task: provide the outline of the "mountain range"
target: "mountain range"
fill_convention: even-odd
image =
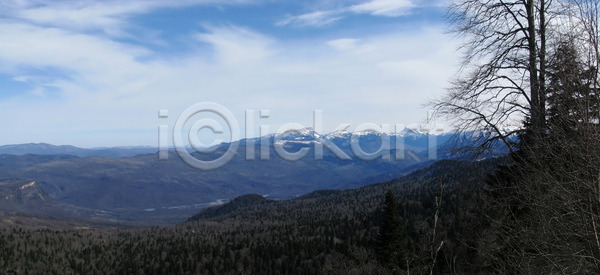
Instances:
[[[0,154],[21,155],[31,154],[38,155],[68,155],[82,157],[90,157],[92,156],[113,158],[130,157],[142,154],[149,154],[157,151],[156,147],[146,147],[142,146],[136,147],[124,147],[102,148],[90,148],[92,149],[81,148],[69,145],[53,145],[45,143],[30,143],[26,144],[5,145],[0,146]]]
[[[189,166],[173,151],[169,151],[169,161],[159,161],[155,149],[146,147],[122,148],[84,149],[71,146],[56,146],[45,144],[31,144],[4,146],[0,147],[0,179],[11,179],[20,182],[35,182],[35,186],[45,200],[45,205],[36,208],[32,197],[24,197],[19,200],[7,200],[0,204],[0,210],[19,210],[52,216],[64,216],[60,209],[67,209],[78,218],[116,222],[153,225],[180,223],[205,207],[221,204],[244,194],[259,194],[270,199],[278,200],[294,198],[320,189],[347,189],[395,179],[417,169],[426,167],[431,164],[428,145],[431,136],[406,129],[399,135],[390,135],[392,160],[377,159],[369,162],[353,157],[349,160],[341,159],[325,146],[322,160],[312,159],[313,144],[321,142],[330,142],[352,157],[352,134],[347,132],[337,132],[322,136],[308,128],[302,131],[237,141],[239,148],[231,161],[216,170],[202,171]],[[363,151],[374,152],[381,146],[381,135],[373,132],[364,132],[356,135]],[[277,155],[274,145],[279,143],[287,152],[295,152],[306,147],[311,151],[303,158],[297,161],[284,160]],[[437,148],[448,148],[452,134],[435,135]],[[261,139],[269,142],[269,160],[260,160]],[[403,141],[402,159],[395,159],[398,148],[393,148],[399,138]],[[254,160],[247,160],[246,151],[247,146],[254,146],[256,155]],[[217,156],[224,153],[231,144],[221,144],[213,154]],[[15,186],[5,194],[14,194],[18,197],[18,188]],[[192,156],[201,159],[208,156],[195,152]],[[447,157],[446,153],[440,151],[439,156]]]

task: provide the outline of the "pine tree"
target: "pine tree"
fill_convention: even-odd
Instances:
[[[555,130],[570,132],[577,131],[582,126],[596,121],[598,114],[598,95],[594,93],[593,84],[596,73],[596,68],[587,68],[580,60],[580,52],[579,54],[573,41],[566,41],[561,43],[557,49],[553,59],[549,66],[550,74],[550,81],[547,94],[549,108],[548,112],[551,131]],[[575,126],[579,123],[579,127]]]
[[[390,188],[385,195],[384,211],[376,241],[376,250],[378,258],[381,264],[393,270],[403,270],[406,266],[406,236],[402,221],[399,215],[398,209],[393,191]]]

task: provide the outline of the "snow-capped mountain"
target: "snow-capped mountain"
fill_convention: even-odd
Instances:
[[[438,135],[430,135],[426,133],[422,133],[414,129],[406,128],[397,133],[381,133],[373,131],[363,131],[357,132],[341,131],[337,131],[326,134],[319,134],[311,128],[305,128],[295,131],[289,131],[281,134],[277,134],[268,136],[270,142],[291,150],[298,150],[302,147],[306,147],[314,144],[333,143],[345,152],[352,152],[352,142],[358,142],[361,149],[367,152],[374,152],[381,148],[395,150],[404,150],[416,153],[428,150],[430,145],[436,147],[449,141],[452,136],[451,132]],[[257,140],[255,144],[261,143]]]

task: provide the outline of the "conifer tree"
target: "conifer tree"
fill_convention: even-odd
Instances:
[[[398,209],[393,191],[390,188],[385,195],[384,211],[376,241],[376,250],[378,258],[381,264],[393,270],[403,270],[406,266],[406,237],[402,221],[399,215]]]

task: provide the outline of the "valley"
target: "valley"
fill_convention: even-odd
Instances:
[[[85,219],[136,225],[163,225],[181,223],[202,209],[215,204],[219,204],[245,194],[259,194],[273,200],[291,199],[319,189],[347,189],[390,180],[431,164],[428,158],[428,135],[405,131],[405,136],[391,137],[394,144],[396,138],[403,138],[405,149],[403,159],[364,161],[359,159],[341,160],[326,149],[323,161],[307,157],[294,162],[281,159],[273,148],[276,137],[271,136],[270,160],[247,160],[244,154],[247,140],[240,141],[241,146],[234,158],[224,167],[210,171],[201,171],[189,166],[178,157],[176,152],[171,151],[169,161],[159,161],[156,153],[136,155],[129,157],[111,157],[95,156],[81,157],[67,154],[74,151],[87,153],[86,149],[75,149],[68,147],[41,145],[36,154],[31,154],[32,145],[23,145],[20,153],[16,151],[19,146],[10,146],[15,154],[0,154],[0,179],[31,179],[44,198],[43,205],[26,196],[18,201],[4,201],[5,206],[0,205],[0,210],[6,210],[60,217],[68,216],[67,212],[74,213],[74,217]],[[309,131],[304,135],[287,135],[276,139],[285,142],[286,150],[291,152],[310,147],[310,142],[316,142],[315,132]],[[381,143],[381,137],[373,133],[360,136],[361,146],[370,152],[376,151]],[[350,134],[332,134],[329,138],[343,151],[351,155]],[[436,137],[442,147],[449,141],[450,134]],[[228,148],[226,143],[217,150],[216,156]],[[8,192],[18,197],[16,189]]]

